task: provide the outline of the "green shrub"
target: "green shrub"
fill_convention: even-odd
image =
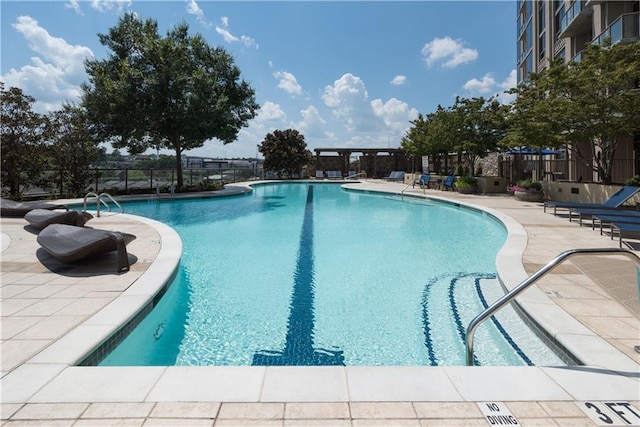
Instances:
[[[456,187],[462,188],[465,187],[470,187],[477,184],[477,180],[475,177],[466,175],[458,178],[455,183]]]
[[[525,179],[525,180],[518,181],[517,186],[526,190],[531,190],[542,191],[542,184],[540,181],[536,181],[531,179]]]
[[[640,175],[636,175],[632,177],[625,181],[625,185],[632,186],[640,186]]]

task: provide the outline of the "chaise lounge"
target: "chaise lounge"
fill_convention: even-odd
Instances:
[[[561,202],[563,201],[548,201],[544,202],[543,211],[546,212],[547,207],[553,207],[554,209],[553,215],[557,215],[557,209],[567,209],[569,210],[591,208],[604,209],[618,209],[628,200],[633,196],[640,191],[640,187],[634,186],[624,186],[605,201],[599,204],[595,203]]]
[[[50,224],[38,234],[37,241],[45,250],[55,258],[66,263],[73,263],[80,260],[113,251],[117,251],[117,272],[129,271],[129,260],[126,245],[135,239],[134,235],[125,233],[64,224]]]
[[[60,209],[69,210],[66,205],[40,201],[17,202],[9,199],[0,198],[0,217],[16,217],[20,218],[25,216],[29,212],[35,209],[48,209],[46,210]]]
[[[389,181],[396,181],[400,182],[404,180],[404,172],[402,171],[392,171],[388,177],[386,177],[386,180]]]
[[[72,210],[66,211],[42,209],[35,209],[28,212],[24,215],[25,220],[32,226],[39,230],[43,229],[49,225],[54,223],[78,226],[84,226],[87,221],[93,218],[93,216],[87,212],[83,212]]]

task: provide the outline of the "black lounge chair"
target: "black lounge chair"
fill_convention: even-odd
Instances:
[[[28,212],[24,215],[25,220],[32,226],[40,230],[41,230],[53,223],[80,226],[84,226],[87,221],[94,217],[88,212],[83,212],[72,210],[66,211],[42,209],[35,209]]]
[[[129,271],[129,263],[126,245],[135,239],[134,235],[125,233],[63,224],[51,224],[42,230],[37,237],[38,243],[50,254],[55,258],[66,263],[72,263],[93,256],[117,250],[117,272]]]
[[[58,209],[62,209],[69,210],[66,205],[40,201],[17,202],[9,199],[0,198],[0,217],[24,217],[25,214],[35,209],[45,209],[49,210]]]

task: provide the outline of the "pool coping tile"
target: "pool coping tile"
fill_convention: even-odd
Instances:
[[[398,366],[379,367],[361,366],[347,366],[345,369],[347,374],[349,389],[349,396],[351,401],[453,401],[462,400],[461,394],[456,390],[455,386],[442,367]]]

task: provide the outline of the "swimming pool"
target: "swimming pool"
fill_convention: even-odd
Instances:
[[[255,186],[253,193],[240,197],[127,204],[126,212],[156,219],[174,227],[183,240],[184,251],[178,276],[152,312],[138,326],[100,365],[464,365],[464,330],[470,319],[503,293],[495,274],[495,256],[507,237],[503,226],[486,214],[452,204],[345,190],[335,183],[280,183]],[[513,310],[504,310],[476,331],[476,364],[499,365],[566,365],[523,322]]]

